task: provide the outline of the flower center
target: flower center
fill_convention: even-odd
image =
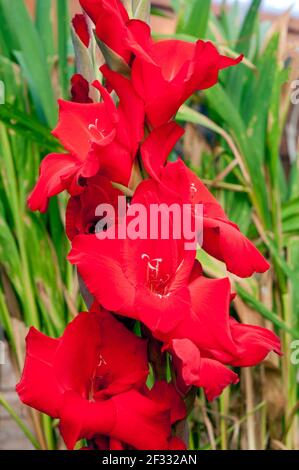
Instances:
[[[196,194],[198,191],[194,183],[191,183],[190,188],[190,198],[192,202],[194,201]]]
[[[108,385],[107,370],[106,365],[107,367],[107,363],[104,357],[100,354],[98,361],[98,363],[94,372],[94,373],[91,384],[90,396],[92,399],[95,398],[96,394],[101,391],[105,389]]]
[[[106,130],[104,128],[100,128],[99,125],[99,119],[96,119],[94,124],[90,124],[88,127],[89,130],[92,136],[92,140],[93,140],[97,143],[101,143],[103,139],[105,139],[106,138],[108,134]]]
[[[156,294],[160,297],[167,295],[168,282],[170,278],[170,274],[163,274],[161,271],[161,265],[163,262],[163,258],[152,258],[147,254],[142,254],[141,259],[146,261],[146,281],[149,288],[152,292]]]

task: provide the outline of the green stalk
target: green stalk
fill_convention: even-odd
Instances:
[[[226,417],[228,414],[228,409],[230,392],[229,388],[226,388],[223,392],[219,399],[220,411],[220,440],[221,450],[228,450],[228,440],[227,425],[227,421]]]
[[[46,440],[47,446],[47,450],[55,450],[56,448],[56,443],[54,430],[53,425],[53,421],[48,415],[42,414],[41,417],[42,417],[42,421],[43,429]]]
[[[11,407],[1,394],[0,395],[0,404],[9,414],[24,434],[36,449],[38,450],[41,448],[39,443],[35,437],[28,428]]]

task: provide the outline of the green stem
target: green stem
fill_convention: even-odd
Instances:
[[[35,437],[28,428],[11,407],[1,394],[0,395],[0,405],[8,412],[12,419],[13,419],[24,434],[29,440],[35,448],[35,449],[39,450],[41,448],[39,443]]]
[[[48,416],[44,414],[42,414],[42,421],[44,434],[46,439],[47,447],[48,450],[54,450],[56,449],[56,445],[54,431],[53,423],[52,419]]]

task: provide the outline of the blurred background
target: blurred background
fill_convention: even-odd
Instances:
[[[183,141],[171,157],[183,155],[186,162],[201,177],[225,208],[229,216],[269,259],[272,267],[268,273],[248,280],[230,276],[237,295],[231,313],[244,322],[266,326],[281,335],[284,355],[281,359],[270,355],[260,367],[240,370],[240,384],[225,391],[219,400],[208,404],[200,391],[197,396],[194,410],[189,420],[191,449],[299,449],[298,413],[299,409],[299,106],[299,27],[299,2],[283,0],[222,1],[198,0],[152,1],[152,25],[156,38],[174,37],[194,41],[198,38],[213,40],[223,53],[233,56],[244,53],[244,64],[222,73],[219,85],[203,93],[197,93],[181,109],[176,119],[187,129]],[[70,31],[70,18],[79,8],[79,1],[51,0],[0,0],[0,79],[4,84],[5,95],[0,108],[0,347],[0,445],[0,449],[58,449],[63,447],[56,431],[57,422],[21,405],[13,391],[24,362],[24,340],[29,325],[33,325],[52,336],[59,336],[66,325],[83,306],[79,296],[76,274],[64,258],[69,249],[64,230],[65,195],[51,202],[47,215],[31,214],[26,207],[26,198],[37,177],[40,160],[48,153],[59,149],[59,144],[49,133],[57,121],[57,97],[69,98],[69,80],[74,72],[74,56]],[[199,258],[204,263],[206,274],[212,277],[226,275],[222,264],[199,251]]]

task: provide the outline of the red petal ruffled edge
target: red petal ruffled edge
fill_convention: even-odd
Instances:
[[[40,168],[40,175],[37,183],[28,198],[28,207],[33,211],[39,210],[41,212],[46,212],[50,198],[65,190],[64,178],[68,177],[69,178],[73,177],[76,173],[80,164],[76,158],[68,154],[49,154],[42,162]]]
[[[208,358],[204,358],[197,347],[189,339],[176,339],[171,342],[171,348],[176,357],[179,361],[179,372],[183,386],[188,387],[192,386],[203,387],[208,400],[211,401],[218,397],[227,386],[238,383],[239,379],[237,375],[218,361]]]

